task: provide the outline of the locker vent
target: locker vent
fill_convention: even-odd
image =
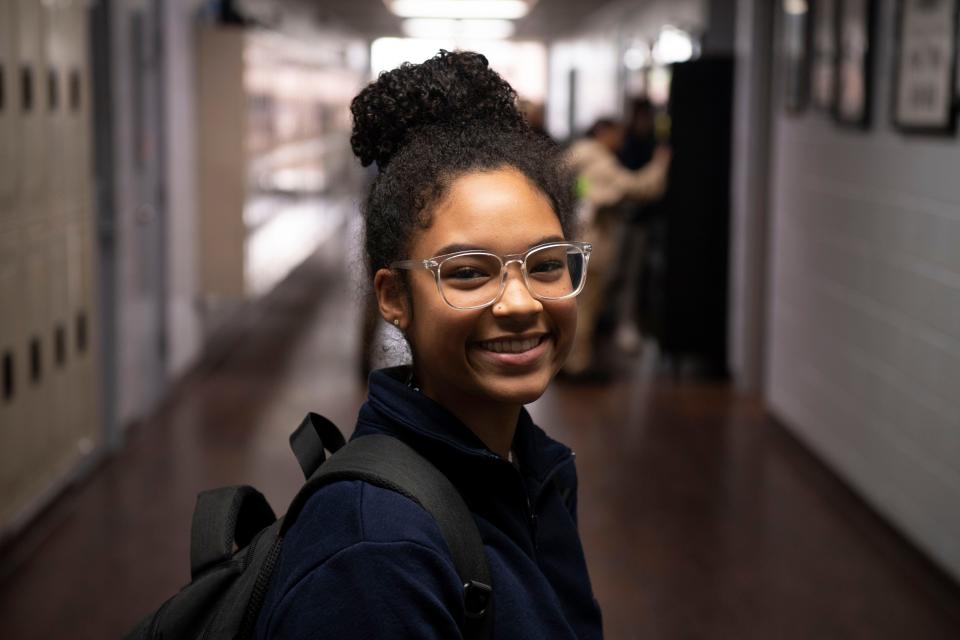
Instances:
[[[30,342],[30,378],[32,383],[39,383],[42,375],[42,363],[41,344],[39,338],[34,337]]]
[[[59,94],[58,75],[55,68],[51,67],[48,71],[47,83],[48,93],[48,105],[51,112],[56,111],[59,105]]]
[[[87,321],[85,313],[82,311],[77,314],[76,321],[76,344],[78,353],[85,353],[87,348]]]
[[[32,69],[28,66],[21,67],[21,90],[22,108],[23,112],[28,113],[33,109],[34,98],[33,93],[33,74]]]
[[[79,112],[81,105],[81,80],[80,71],[77,69],[72,69],[69,75],[69,89],[70,109],[74,112]]]
[[[58,367],[63,367],[66,360],[66,333],[63,325],[58,325],[55,330],[55,338],[54,342],[55,346],[55,360]]]
[[[2,360],[2,393],[4,402],[12,399],[15,390],[14,383],[14,367],[13,354],[9,351],[4,353]]]

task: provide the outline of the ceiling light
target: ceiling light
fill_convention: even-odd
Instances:
[[[514,33],[514,24],[507,20],[477,20],[473,19],[465,20],[418,18],[404,20],[401,27],[405,35],[412,38],[451,39],[507,39]]]
[[[806,14],[808,12],[809,8],[808,4],[806,0],[784,0],[783,5],[784,11],[789,15],[793,15],[798,16]]]
[[[519,19],[527,14],[535,0],[531,0],[529,4],[523,0],[383,0],[388,8],[396,15],[405,18],[438,18],[461,19]]]
[[[693,43],[689,34],[683,31],[667,25],[661,31],[656,42],[653,47],[652,56],[657,63],[663,65],[680,62],[684,62],[691,59],[694,53]]]

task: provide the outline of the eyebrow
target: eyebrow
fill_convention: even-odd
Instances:
[[[496,253],[487,248],[478,245],[460,244],[456,243],[446,245],[440,249],[435,255],[446,255],[451,253],[455,253],[463,251],[480,251]],[[549,235],[541,238],[529,244],[527,249],[543,244],[554,242],[562,242],[566,239],[558,235]]]

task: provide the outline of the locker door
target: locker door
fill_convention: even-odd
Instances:
[[[15,78],[16,74],[17,40],[15,0],[0,0],[0,230],[12,223],[9,199],[13,197],[18,178],[18,168],[19,139],[17,135]]]
[[[16,107],[20,113],[21,148],[20,153],[21,171],[20,190],[28,198],[41,198],[44,182],[45,143],[43,109],[43,91],[42,80],[43,70],[46,66],[43,53],[43,20],[44,4],[34,0],[19,0],[16,5],[17,22],[19,26],[16,80],[18,87],[19,103]],[[28,207],[20,212],[28,221],[35,214],[33,207]]]
[[[71,232],[70,217],[77,196],[69,190],[70,157],[67,152],[67,142],[70,135],[67,114],[68,101],[64,89],[64,72],[71,54],[70,27],[74,13],[67,4],[43,4],[44,40],[43,47],[45,64],[42,74],[42,112],[45,125],[47,148],[45,170],[46,186],[44,192],[48,200],[49,214],[47,226],[46,254],[48,303],[45,321],[36,330],[43,348],[45,392],[52,401],[48,403],[47,442],[40,454],[47,456],[45,463],[55,469],[68,466],[75,449],[69,422],[78,418],[67,398],[69,392],[66,345],[66,319],[68,315],[66,241]]]
[[[18,314],[0,312],[0,496],[12,496],[17,474],[17,458],[21,453],[16,446],[20,440],[22,396],[22,381],[17,367],[21,364],[17,348],[20,342],[20,319]],[[17,249],[17,239],[13,231],[0,231],[0,309],[20,308],[20,294],[19,253]],[[3,513],[10,506],[5,498],[0,505],[0,529],[6,519]]]
[[[66,125],[67,100],[64,89],[64,78],[68,60],[70,12],[60,5],[43,3],[44,42],[43,47],[43,66],[38,73],[39,103],[41,116],[46,134],[45,192],[52,200],[56,217],[62,214],[65,205],[69,200],[69,195],[66,191],[66,179],[69,159],[66,154],[68,131]]]

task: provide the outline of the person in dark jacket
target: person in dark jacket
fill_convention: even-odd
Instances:
[[[353,438],[382,433],[405,441],[445,473],[467,502],[480,531],[493,580],[493,638],[601,639],[601,613],[592,591],[577,528],[577,480],[572,451],[537,428],[523,406],[541,396],[569,352],[576,327],[576,297],[583,285],[591,247],[571,240],[574,215],[572,183],[555,144],[533,133],[516,108],[516,95],[478,53],[443,51],[431,60],[384,73],[353,100],[353,149],[365,166],[376,161],[379,170],[364,207],[366,258],[381,316],[402,331],[412,354],[412,365],[373,372]],[[287,535],[257,626],[257,638],[460,639],[464,618],[463,589],[438,525],[426,511],[405,496],[359,481],[341,481],[321,489],[310,500]]]

